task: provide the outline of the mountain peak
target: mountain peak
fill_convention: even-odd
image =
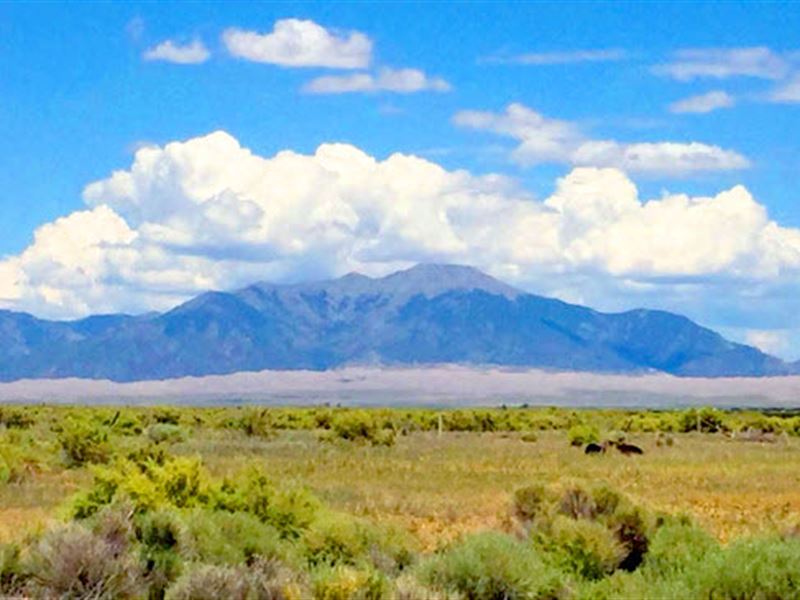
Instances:
[[[408,295],[422,294],[430,297],[451,291],[466,290],[479,290],[513,299],[524,293],[484,273],[475,267],[455,264],[421,263],[413,267],[389,275],[379,280],[394,293],[404,293]]]

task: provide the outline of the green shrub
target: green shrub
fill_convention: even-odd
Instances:
[[[13,483],[22,481],[28,475],[39,470],[40,466],[39,460],[31,454],[27,443],[21,441],[15,444],[12,440],[4,440],[0,442],[0,483]]]
[[[366,411],[349,411],[344,413],[336,415],[332,423],[331,430],[335,438],[358,443],[368,443],[374,446],[393,446],[396,439],[396,430],[386,427]]]
[[[538,441],[538,437],[536,433],[532,432],[527,432],[520,437],[521,441],[529,443],[534,443]]]
[[[546,491],[543,485],[533,485],[518,489],[514,492],[513,501],[513,510],[514,516],[524,522],[533,521],[537,516],[541,514],[545,507],[546,497]]]
[[[558,573],[546,565],[529,545],[503,533],[489,532],[473,535],[424,563],[420,569],[421,579],[433,587],[459,593],[469,600],[511,600],[520,598],[554,598],[564,589]]]
[[[271,526],[262,522],[253,515],[245,513],[233,513],[203,509],[195,509],[184,516],[187,534],[191,539],[191,543],[196,559],[203,563],[233,565],[248,563],[259,557],[264,559],[285,558],[290,551],[281,540],[279,532]]]
[[[553,520],[545,543],[538,545],[552,553],[550,560],[558,564],[562,569],[586,579],[600,579],[616,571],[627,555],[628,551],[614,533],[602,523],[597,521],[559,516]]]
[[[700,562],[709,554],[719,550],[719,544],[711,535],[686,520],[674,519],[658,528],[652,539],[642,569],[649,577],[664,578],[674,577],[693,567]]]
[[[630,571],[635,570],[641,563],[648,550],[649,539],[654,528],[652,519],[616,492],[603,486],[588,489],[578,484],[569,484],[563,487],[547,489],[539,484],[516,490],[512,507],[514,517],[525,525],[536,547],[552,556],[552,560],[563,568],[583,578],[598,579],[620,569]]]
[[[166,506],[186,508],[208,504],[210,491],[208,479],[198,460],[180,457],[167,459],[161,464],[154,460],[146,460],[140,463],[135,463],[129,460],[122,460],[112,467],[96,467],[94,471],[94,480],[91,488],[73,499],[72,514],[75,518],[85,518],[91,516],[104,506],[116,501],[128,500],[138,513]]]
[[[78,467],[88,464],[98,464],[107,462],[111,455],[111,449],[108,440],[108,432],[106,428],[88,423],[82,420],[71,420],[66,423],[58,435],[58,442],[64,455],[65,461],[68,467]]]
[[[250,470],[237,479],[224,481],[213,489],[210,504],[212,508],[234,512],[247,512],[276,528],[282,537],[297,538],[313,522],[320,506],[319,500],[304,490],[291,488],[286,489],[275,486],[267,476],[258,470]]]
[[[243,416],[233,422],[234,427],[244,432],[247,436],[256,437],[267,439],[274,437],[275,432],[270,414],[268,409],[247,409]]]
[[[599,432],[595,427],[584,424],[578,424],[569,428],[567,435],[570,445],[575,446],[580,446],[599,441]]]
[[[161,424],[180,425],[181,414],[178,410],[170,408],[158,408],[152,415],[154,421]]]
[[[332,513],[327,513],[312,524],[303,538],[306,558],[310,565],[346,565],[355,566],[368,564],[387,573],[397,573],[411,563],[413,556],[409,539],[395,530],[371,524],[347,515]]]
[[[358,569],[348,566],[338,565],[333,567],[323,566],[315,570],[312,575],[312,583],[313,599],[318,600],[382,600],[388,597],[390,588],[385,576],[380,572],[370,569]]]
[[[682,576],[664,580],[654,589],[657,594],[662,590],[680,592],[685,597],[724,599],[773,599],[800,598],[800,539],[769,538],[738,540],[722,551],[705,553],[704,559],[683,571]]]
[[[22,565],[20,547],[15,544],[0,544],[0,594],[4,597],[21,597],[28,575]]]
[[[626,416],[619,422],[617,426],[621,431],[628,432],[676,432],[679,428],[679,424],[674,414],[670,413],[652,412],[642,412]]]
[[[727,431],[731,429],[725,424],[724,413],[720,410],[708,407],[698,409],[693,408],[682,412],[679,419],[678,426],[678,431],[683,432],[699,431],[705,433],[713,433]]]
[[[167,423],[157,423],[147,427],[147,436],[150,441],[155,444],[166,443],[176,443],[184,441],[187,437],[184,429],[178,425]]]
[[[165,590],[182,574],[185,561],[193,552],[187,530],[178,513],[173,510],[159,510],[136,516],[136,534],[140,544],[141,558],[145,566],[145,571],[151,597],[162,597]]]
[[[0,420],[7,428],[26,429],[30,428],[36,423],[36,419],[31,409],[26,409],[3,409],[0,413]]]

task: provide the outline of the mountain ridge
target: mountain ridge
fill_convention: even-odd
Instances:
[[[133,381],[278,369],[324,370],[354,364],[416,365],[441,364],[493,365],[609,373],[640,373],[658,371],[681,376],[753,376],[786,375],[798,372],[797,364],[786,363],[755,348],[733,342],[683,316],[664,311],[636,309],[619,313],[606,313],[554,299],[523,292],[470,266],[423,264],[379,278],[354,273],[324,281],[284,284],[259,282],[231,292],[209,291],[164,312],[141,315],[97,315],[73,321],[46,321],[25,313],[0,310],[0,382],[29,378],[72,377]]]

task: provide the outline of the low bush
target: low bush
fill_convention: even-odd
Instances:
[[[128,459],[118,461],[113,467],[95,467],[93,484],[87,491],[79,494],[73,499],[71,510],[73,517],[80,519],[90,517],[103,507],[113,502],[129,501],[138,514],[161,507],[168,506],[179,508],[190,508],[208,503],[210,491],[207,475],[198,460],[181,457],[165,459],[162,463],[146,457],[142,462],[134,462]]]
[[[350,566],[339,565],[335,566],[323,566],[316,569],[312,575],[312,588],[314,600],[381,600],[388,598],[390,589],[387,579],[383,574],[376,570],[365,568],[358,569]]]
[[[27,560],[26,569],[30,574],[28,588],[35,597],[91,598],[134,598],[140,595],[144,584],[140,565],[134,556],[127,552],[128,548],[117,548],[87,529],[75,524],[71,524],[49,532],[33,547]]]
[[[162,597],[165,591],[183,572],[185,563],[192,555],[193,551],[186,528],[178,512],[168,509],[163,509],[136,516],[136,535],[140,545],[140,555],[143,563],[151,597]]]
[[[187,436],[185,431],[181,426],[168,423],[157,423],[147,427],[146,435],[151,442],[156,444],[165,443],[176,443],[184,441]]]
[[[231,600],[246,600],[249,596],[249,585],[244,568],[240,566],[212,565],[201,564],[190,568],[171,585],[166,594],[167,600],[215,600],[223,598]]]
[[[397,437],[394,429],[387,427],[366,411],[349,411],[342,414],[337,414],[331,425],[331,431],[334,438],[359,443],[368,443],[374,446],[393,446]]]
[[[586,444],[599,441],[599,434],[598,429],[590,425],[582,424],[578,424],[569,428],[567,435],[570,445],[575,446],[582,446]]]
[[[4,597],[21,597],[28,575],[22,565],[20,547],[16,544],[0,544],[0,594]]]
[[[533,485],[518,489],[513,493],[513,512],[515,517],[524,522],[531,522],[535,520],[537,516],[541,514],[545,508],[545,504],[547,500],[547,494],[544,485]]]
[[[656,527],[651,518],[614,491],[602,486],[589,489],[577,484],[570,484],[563,487],[545,488],[540,485],[529,486],[515,491],[512,506],[513,517],[520,521],[537,547],[562,569],[586,579],[599,579],[619,570],[633,571],[638,568],[648,551],[650,537]]]
[[[290,553],[289,548],[282,542],[279,532],[273,527],[260,521],[257,517],[247,513],[233,513],[203,509],[193,509],[184,516],[186,532],[190,539],[194,557],[202,563],[225,565],[233,565],[249,563],[256,559],[285,559]]]
[[[0,422],[8,428],[23,429],[27,429],[31,427],[36,423],[36,419],[31,409],[3,409],[0,413]]]
[[[692,408],[681,413],[678,423],[678,431],[683,432],[690,432],[695,431],[705,433],[713,433],[729,431],[730,427],[725,423],[725,413],[717,409],[706,407],[698,409]]]
[[[561,569],[585,579],[600,579],[616,571],[627,555],[628,551],[612,530],[600,522],[584,519],[576,519],[560,516],[555,518],[551,524],[547,537],[540,538],[537,546],[548,551],[550,555],[548,559]]]
[[[244,432],[247,436],[256,437],[267,439],[274,437],[275,431],[268,409],[246,409],[243,415],[239,418],[234,420],[231,425]]]
[[[343,514],[327,513],[313,523],[305,534],[303,541],[305,556],[309,564],[314,566],[325,565],[340,565],[361,566],[367,564],[386,573],[396,574],[410,565],[413,559],[412,544],[407,536],[394,529],[378,526]]]
[[[686,519],[674,519],[660,527],[653,536],[644,563],[642,570],[649,578],[671,578],[683,574],[686,570],[691,569],[708,555],[719,550],[719,543],[710,535]]]
[[[321,505],[315,497],[303,489],[278,487],[263,473],[257,470],[250,470],[235,479],[228,479],[213,487],[209,504],[211,508],[232,512],[245,512],[253,515],[261,521],[274,527],[283,538],[298,538],[314,520]]]
[[[152,413],[152,417],[155,423],[175,425],[179,425],[181,420],[181,414],[177,409],[169,408],[159,408]]]
[[[797,598],[800,592],[800,539],[768,538],[741,540],[734,542],[724,550],[707,552],[701,560],[686,568],[680,577],[666,579],[654,588],[654,595],[660,594],[660,590],[671,593],[680,593],[683,597],[725,599],[735,600],[744,598],[753,599],[774,599]]]
[[[565,589],[559,572],[545,564],[531,546],[508,535],[496,532],[488,532],[473,535],[425,562],[420,569],[420,578],[432,587],[461,594],[467,600],[510,600],[526,598],[555,598]]]
[[[108,433],[107,428],[92,424],[86,421],[73,419],[67,422],[58,434],[58,441],[68,467],[78,467],[88,464],[97,464],[106,463],[111,455],[111,448],[108,441]]]

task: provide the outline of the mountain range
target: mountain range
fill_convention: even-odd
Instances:
[[[80,377],[124,382],[275,369],[324,370],[352,364],[391,365],[467,364],[615,373],[665,372],[679,376],[773,376],[800,372],[797,364],[784,362],[753,347],[735,343],[685,317],[669,312],[639,309],[620,313],[607,313],[523,292],[467,266],[424,264],[379,279],[352,273],[335,280],[287,285],[258,283],[234,292],[207,292],[162,314],[94,316],[75,321],[48,321],[23,313],[0,310],[0,382],[31,378]]]

